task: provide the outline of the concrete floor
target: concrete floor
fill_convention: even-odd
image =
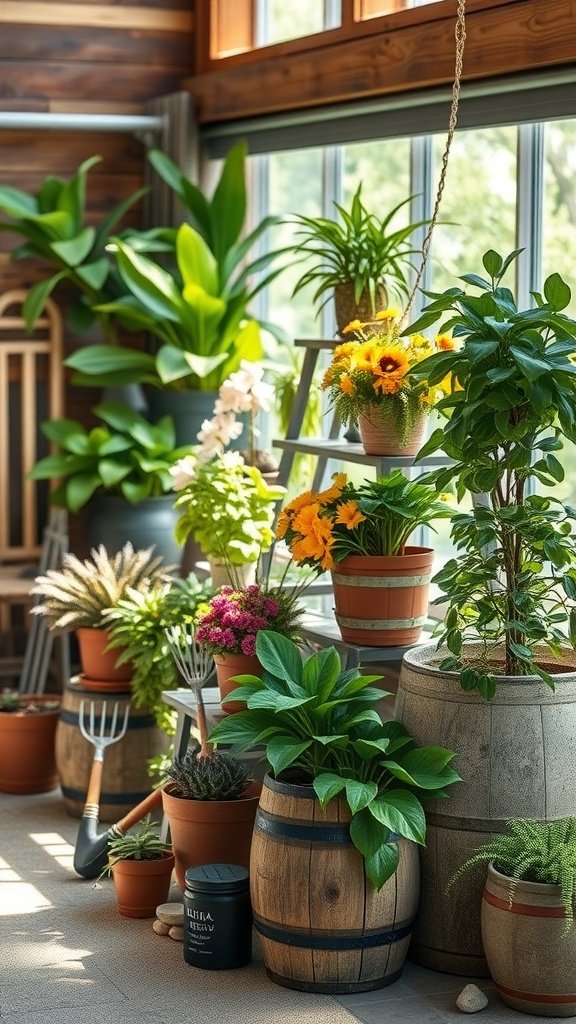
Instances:
[[[302,993],[282,988],[269,980],[256,950],[252,964],[241,970],[217,973],[199,970],[184,964],[181,943],[154,934],[151,921],[126,919],[117,913],[112,880],[105,880],[97,884],[80,879],[71,868],[78,821],[67,814],[58,790],[50,794],[31,796],[0,795],[0,1024],[265,1024],[355,1024],[435,1024],[463,1019],[454,1002],[467,979],[436,973],[408,963],[401,979],[388,988],[363,994],[338,997]],[[478,1018],[484,1024],[542,1020],[510,1010],[501,1003],[489,982],[480,982],[490,1002]],[[181,901],[179,890],[175,887],[170,898]]]

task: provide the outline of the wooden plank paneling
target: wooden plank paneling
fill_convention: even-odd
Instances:
[[[184,83],[195,99],[199,121],[205,123],[363,98],[446,84],[452,80],[454,69],[454,27],[455,3],[433,4],[430,23],[422,23],[424,8],[392,15],[381,23],[365,22],[374,29],[372,34],[301,53],[292,53],[226,67],[226,62]],[[490,6],[478,0],[467,16],[467,35],[464,62],[464,80],[468,80],[573,63],[576,58],[576,0],[502,0]]]
[[[43,25],[13,24],[0,26],[1,48],[10,55],[10,61],[59,62],[65,63],[80,62],[87,65],[104,63],[113,64],[143,65],[168,68],[179,66],[187,73],[190,54],[190,40],[186,33],[164,31],[160,32],[131,28],[123,33],[113,29],[97,27],[70,27],[64,34],[60,27]]]
[[[3,95],[13,96],[17,94],[24,99],[36,98],[43,99],[68,99],[75,94],[86,99],[116,100],[119,95],[128,100],[145,100],[174,91],[186,73],[186,68],[159,68],[147,67],[144,73],[141,66],[128,64],[102,65],[75,63],[65,64],[17,61],[0,63],[0,108]]]
[[[63,3],[46,4],[32,0],[2,0],[0,7],[0,23],[8,24],[49,25],[65,27],[106,27],[125,30],[136,29],[161,31],[188,32],[192,31],[192,15],[190,11],[165,8],[159,9],[137,6],[126,7],[107,4]]]

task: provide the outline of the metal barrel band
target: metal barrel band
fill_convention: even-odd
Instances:
[[[362,587],[376,589],[395,589],[428,585],[431,579],[431,573],[400,577],[347,576],[336,572],[332,573],[333,582],[340,585],[352,587]]]
[[[388,619],[380,620],[349,618],[336,613],[336,619],[339,625],[350,628],[355,628],[375,631],[378,630],[389,630],[418,627],[423,626],[427,621],[427,616],[423,615],[405,619]]]
[[[361,934],[341,933],[315,933],[311,931],[301,931],[297,929],[288,927],[274,927],[254,914],[254,926],[257,932],[264,937],[276,942],[294,947],[321,950],[343,951],[369,949],[387,945],[391,945],[410,935],[414,922],[413,918],[397,926],[386,930]]]
[[[351,845],[352,841],[350,837],[349,826],[336,823],[332,824],[323,822],[319,823],[301,824],[291,821],[285,821],[259,808],[257,812],[255,823],[255,831],[287,839],[292,839],[304,842],[314,842],[331,845]]]

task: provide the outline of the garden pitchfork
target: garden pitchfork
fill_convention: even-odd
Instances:
[[[84,738],[94,746],[95,752],[89,782],[83,817],[98,818],[103,769],[103,762],[105,749],[123,738],[127,729],[130,707],[128,703],[124,713],[123,722],[119,724],[119,703],[115,702],[110,723],[110,727],[107,732],[107,702],[103,701],[99,722],[96,721],[95,702],[89,700],[88,726],[86,720],[85,701],[81,700],[79,711],[79,727]]]

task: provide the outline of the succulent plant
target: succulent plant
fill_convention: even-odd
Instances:
[[[41,696],[27,699],[16,690],[5,688],[0,693],[0,711],[5,713],[18,712],[29,714],[47,712],[51,712],[59,709],[60,705],[60,699]]]
[[[248,784],[253,781],[246,763],[222,753],[214,751],[210,756],[198,756],[197,751],[188,751],[183,758],[175,760],[167,769],[167,777],[174,785],[174,795],[184,799],[208,801],[209,800],[234,800],[242,797]]]
[[[162,841],[159,835],[159,824],[147,818],[134,830],[124,835],[120,835],[109,841],[109,860],[99,877],[110,873],[115,863],[121,860],[153,860],[163,858],[172,852],[172,846]]]
[[[115,554],[109,555],[104,545],[92,549],[90,558],[82,561],[71,553],[64,554],[60,570],[49,570],[45,575],[37,577],[32,592],[40,597],[40,603],[32,608],[32,612],[46,617],[49,630],[63,633],[70,632],[79,628],[103,628],[103,613],[125,595],[128,589],[145,590],[152,581],[163,577],[162,558],[153,554],[153,548],[135,550],[129,541]]]

